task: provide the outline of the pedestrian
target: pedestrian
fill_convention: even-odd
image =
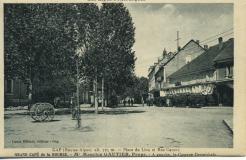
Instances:
[[[128,99],[128,106],[130,106],[130,99]]]
[[[170,107],[170,99],[168,98],[167,97],[166,102],[167,107]]]
[[[76,112],[74,100],[74,97],[71,97],[70,102],[71,111],[72,115],[72,119],[76,119]]]
[[[151,104],[151,98],[149,96],[147,99],[147,106],[149,106],[150,108]]]
[[[60,104],[60,97],[55,97],[54,100],[54,106],[55,108],[59,106]]]
[[[124,98],[123,102],[124,104],[124,108],[126,105],[126,100]]]
[[[144,101],[143,97],[141,98],[142,104],[144,107]]]
[[[134,102],[132,98],[131,100],[131,106],[133,106],[133,102]]]
[[[30,111],[32,103],[32,94],[33,93],[29,92],[28,97],[28,110]]]

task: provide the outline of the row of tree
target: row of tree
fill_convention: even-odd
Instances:
[[[134,102],[139,104],[143,102],[142,101],[146,102],[148,97],[148,79],[144,77],[134,77],[133,84],[132,86],[128,87],[127,86],[123,95],[123,98],[130,97],[130,98],[134,98]]]
[[[129,12],[123,4],[119,3],[109,4],[110,3],[103,4],[100,8],[95,4],[80,4],[4,4],[4,37],[5,67],[5,78],[13,78],[17,77],[25,81],[31,86],[30,91],[33,95],[33,100],[38,101],[42,100],[50,101],[56,96],[60,96],[65,93],[74,91],[76,82],[76,62],[79,62],[79,78],[81,82],[93,81],[95,90],[97,82],[101,81],[109,93],[115,92],[118,95],[123,95],[128,87],[133,85],[134,78],[135,56],[132,48],[135,41],[134,36],[135,29]]]

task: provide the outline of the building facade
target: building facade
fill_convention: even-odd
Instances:
[[[169,79],[167,77],[184,66],[185,65],[206,51],[205,50],[204,48],[200,46],[198,41],[190,40],[184,47],[180,49],[178,47],[178,52],[169,52],[167,53],[164,49],[163,53],[162,58],[157,60],[159,61],[149,68],[149,75],[148,73],[149,81],[149,88],[150,96],[155,97],[163,97],[166,95],[163,91],[165,88],[170,87]]]
[[[206,51],[205,50],[202,46],[199,45],[199,41],[190,40],[181,50],[174,55],[172,59],[165,64],[164,67],[165,76],[162,82],[163,84],[163,85],[162,89],[166,87],[170,84],[169,81],[168,77],[175,72],[181,68],[185,65],[189,63],[194,59]]]
[[[222,38],[220,37],[217,45],[211,47],[204,53],[185,65],[177,71],[167,77],[167,78],[170,83],[168,87],[164,88],[165,95],[167,99],[167,105],[184,105],[188,106],[193,105],[216,105],[233,106],[233,59],[234,55],[233,46],[233,39],[230,39],[224,43]]]

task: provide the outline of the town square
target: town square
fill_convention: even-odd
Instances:
[[[9,114],[5,114],[5,135],[10,135],[5,138],[5,147],[18,148],[22,147],[29,148],[44,148],[73,147],[101,147],[105,148],[122,147],[132,148],[141,146],[142,147],[187,148],[193,148],[197,147],[202,148],[220,148],[233,146],[233,138],[232,133],[223,122],[223,120],[231,121],[232,116],[232,108],[215,108],[211,109],[207,108],[198,109],[194,108],[181,108],[141,107],[123,107],[111,109],[106,109],[104,113],[100,112],[97,116],[89,108],[81,106],[82,113],[81,116],[81,123],[82,125],[80,129],[76,129],[75,122],[69,114],[56,115],[53,121],[49,122],[38,123],[32,120],[29,115],[17,114],[13,115]],[[25,125],[18,125],[20,124],[27,124]]]
[[[233,148],[233,141],[234,129],[233,125],[234,107],[234,43],[233,4],[227,3],[191,3],[76,3],[42,3],[24,4],[5,3],[4,8],[4,148],[11,148],[101,147],[140,147],[151,148],[155,147],[186,148]]]

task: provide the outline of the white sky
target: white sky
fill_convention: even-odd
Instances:
[[[233,4],[138,4],[134,4],[126,4],[126,6],[129,10],[136,28],[135,35],[136,42],[135,42],[133,50],[135,50],[137,59],[135,66],[135,71],[137,76],[143,76],[147,77],[148,71],[149,66],[155,64],[153,63],[157,61],[157,57],[160,57],[164,48],[168,51],[176,51],[177,45],[175,40],[176,38],[177,31],[179,31],[180,37],[180,47],[184,46],[189,40],[193,39],[202,41],[209,37],[213,36],[222,32],[230,30],[233,26]],[[218,40],[215,40],[207,44],[210,46],[215,44]],[[224,37],[224,40],[227,40],[228,38],[233,37],[233,34]],[[220,36],[216,36],[210,40],[216,39]],[[232,33],[230,31],[224,34]]]

